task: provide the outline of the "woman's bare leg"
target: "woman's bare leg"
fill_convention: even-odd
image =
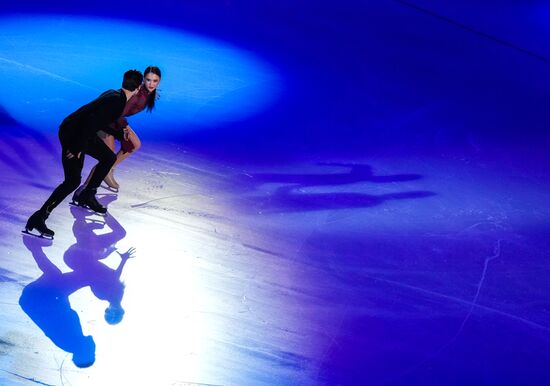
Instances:
[[[109,173],[104,180],[109,187],[118,190],[119,186],[118,182],[114,179],[114,175],[113,175],[115,167],[121,162],[130,156],[134,152],[138,150],[141,146],[141,142],[139,138],[133,130],[129,126],[128,139],[133,144],[134,148],[131,152],[123,152],[122,149],[118,151],[116,161]],[[115,138],[111,135],[106,134],[106,135],[100,137],[110,149],[114,152],[115,150]],[[91,170],[84,184],[85,187],[90,180],[95,170],[95,167],[91,169]]]
[[[131,153],[135,152],[141,146],[141,142],[133,130],[128,126],[128,140],[133,144],[133,150],[130,152],[123,152],[122,147],[117,154],[117,157],[115,163],[107,175],[104,179],[104,182],[112,189],[118,191],[119,187],[119,183],[115,180],[114,173],[115,167],[121,162],[125,159],[129,157]],[[112,142],[114,147],[114,138]]]
[[[133,144],[134,148],[131,152],[128,152],[124,153],[121,149],[117,154],[117,159],[113,167],[114,168],[121,162],[127,158],[133,153],[137,151],[141,146],[141,142],[139,138],[134,131],[130,128],[129,127],[128,140]]]

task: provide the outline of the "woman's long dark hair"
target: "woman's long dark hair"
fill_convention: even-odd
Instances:
[[[151,112],[154,108],[155,102],[159,97],[158,93],[156,88],[155,90],[151,92],[148,96],[146,107],[147,112]],[[149,66],[143,71],[144,78],[147,74],[152,73],[158,75],[160,79],[161,77],[161,71],[158,67],[154,66]]]

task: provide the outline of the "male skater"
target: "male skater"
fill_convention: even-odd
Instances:
[[[97,189],[113,165],[116,160],[116,155],[97,135],[97,131],[102,130],[122,140],[123,133],[110,128],[109,125],[120,116],[128,99],[136,93],[143,79],[141,72],[134,70],[129,70],[124,75],[121,90],[108,90],[91,102],[83,106],[65,118],[59,128],[59,137],[62,149],[62,162],[65,179],[53,192],[40,209],[33,214],[27,221],[24,232],[28,233],[35,229],[43,236],[47,236],[53,238],[54,232],[46,226],[45,222],[52,210],[80,185],[85,152],[99,161],[87,186],[79,195],[78,204],[89,208],[98,213],[106,213],[107,209],[98,202],[95,197]]]

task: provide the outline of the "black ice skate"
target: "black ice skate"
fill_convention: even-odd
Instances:
[[[95,197],[96,189],[92,189],[84,188],[77,197],[76,205],[84,207],[89,209],[95,212],[100,214],[104,214],[107,212],[107,208],[100,204]]]
[[[25,229],[21,232],[31,235],[44,238],[48,238],[53,239],[54,231],[48,228],[45,223],[46,215],[39,211],[37,211],[29,218],[26,224]],[[35,229],[40,235],[31,232]]]

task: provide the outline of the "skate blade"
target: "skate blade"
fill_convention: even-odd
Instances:
[[[109,193],[97,193],[96,196],[96,198],[109,197],[115,199],[119,196],[117,194]]]
[[[46,235],[48,234],[38,233],[40,234],[33,233],[33,232],[26,229],[23,229],[22,232],[23,233],[27,235],[33,236],[39,238],[50,241],[54,239],[54,236]]]
[[[107,212],[103,213],[94,211],[86,205],[84,205],[73,201],[68,204],[70,205],[84,209],[90,213],[105,217],[106,215],[107,217]]]
[[[103,185],[99,185],[103,188],[114,193],[118,193],[119,191],[119,189],[118,188],[114,188],[107,186],[109,185],[101,184]]]

